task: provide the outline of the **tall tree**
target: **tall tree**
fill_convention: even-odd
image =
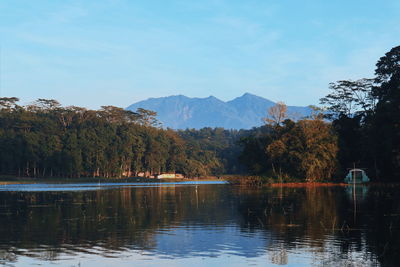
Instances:
[[[19,100],[19,98],[15,97],[1,97],[0,100],[0,110],[11,110],[13,109],[18,105],[16,104]]]
[[[330,84],[331,93],[324,97],[320,99],[320,103],[327,106],[329,118],[337,118],[341,116],[353,117],[355,115],[361,114],[366,115],[372,110],[374,109],[376,103],[375,98],[372,93],[372,89],[374,86],[374,79],[367,79],[365,78],[354,81],[350,80],[343,80],[335,82]]]
[[[387,179],[395,179],[395,177],[400,177],[400,90],[400,45],[393,48],[377,61],[375,73],[377,82],[379,86],[374,87],[373,94],[377,97],[378,101],[376,108],[371,135],[374,137],[374,152],[379,157],[380,174]]]
[[[264,118],[263,119],[264,122],[271,125],[280,125],[287,117],[287,107],[285,103],[283,102],[277,102],[274,106],[270,107],[267,112],[268,114],[268,116]]]

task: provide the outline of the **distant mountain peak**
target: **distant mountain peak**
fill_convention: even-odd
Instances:
[[[126,109],[135,111],[138,107],[156,111],[158,115],[158,119],[163,123],[164,127],[176,129],[212,127],[223,127],[229,129],[247,129],[262,125],[261,119],[267,115],[267,110],[276,103],[265,98],[246,92],[241,96],[229,101],[225,102],[211,95],[205,98],[193,98],[182,95],[175,95],[166,97],[152,98],[132,104]],[[288,106],[288,115],[292,111],[305,116],[310,114],[310,109],[307,107],[292,107]]]
[[[268,103],[268,105],[272,105],[275,104],[275,103],[268,99],[252,94],[247,92],[241,96],[233,99],[233,100],[226,102],[235,104],[240,103],[246,103],[250,104],[255,102],[253,101],[256,101],[260,103]]]
[[[241,96],[244,97],[259,97],[259,96],[252,94],[248,92],[245,93]]]
[[[272,101],[263,97],[258,96],[254,94],[248,93],[246,93],[242,95],[241,98],[252,99],[259,99],[266,100],[272,102]]]

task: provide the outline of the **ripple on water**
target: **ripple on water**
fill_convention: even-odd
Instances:
[[[226,181],[184,181],[182,182],[153,182],[147,183],[143,182],[139,183],[85,183],[49,184],[45,183],[29,184],[4,184],[0,186],[0,191],[15,191],[28,192],[65,191],[82,191],[101,190],[122,188],[137,187],[174,187],[185,186],[208,185],[217,185],[226,184]]]
[[[87,183],[83,184],[63,184],[11,185],[5,191],[3,186],[0,193],[0,265],[13,264],[21,266],[29,266],[34,264],[49,265],[75,266],[80,262],[82,266],[146,266],[150,265],[167,266],[173,263],[178,266],[247,266],[251,265],[274,266],[278,265],[301,266],[380,266],[377,258],[385,252],[385,261],[389,256],[396,257],[390,238],[398,236],[398,229],[390,224],[398,218],[387,214],[398,215],[400,208],[395,194],[391,195],[387,205],[381,205],[376,196],[365,198],[365,203],[359,202],[356,214],[352,212],[352,199],[347,197],[341,190],[330,191],[326,189],[300,190],[285,189],[284,197],[276,200],[280,192],[274,189],[256,190],[241,190],[227,186],[201,185],[197,183],[167,184],[141,184],[135,183],[121,184],[109,183],[100,185],[100,191],[97,184]],[[375,227],[370,218],[375,218],[381,225]],[[70,192],[57,193],[57,190]],[[335,227],[324,227],[329,224]],[[341,225],[352,225],[347,228]]]

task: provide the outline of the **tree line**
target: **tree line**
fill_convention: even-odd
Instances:
[[[372,181],[397,181],[400,176],[400,45],[393,48],[377,61],[375,72],[375,77],[355,80],[341,80],[330,84],[330,93],[321,99],[322,109],[314,107],[314,114],[309,118],[304,118],[296,122],[286,118],[286,106],[281,102],[269,110],[269,116],[265,119],[266,126],[254,129],[247,137],[242,138],[244,149],[240,156],[241,160],[252,174],[262,174],[280,179],[300,178],[305,181],[317,181],[342,180],[349,168],[354,166],[365,168]]]
[[[314,182],[331,180],[335,175],[337,165],[338,139],[331,124],[325,121],[323,115],[320,111],[316,110],[312,116],[296,121],[287,118],[286,111],[286,107],[283,103],[279,103],[269,110],[269,117],[265,118],[267,125],[251,130],[247,137],[242,137],[240,141],[244,148],[240,156],[241,162],[247,166],[248,171],[252,174],[268,176],[275,181],[281,182],[294,181],[301,181]]]
[[[225,168],[220,154],[232,143],[222,136],[229,136],[232,131],[207,128],[199,131],[191,130],[177,132],[170,129],[161,129],[155,112],[139,108],[136,112],[129,111],[113,106],[104,106],[99,110],[90,110],[76,106],[63,107],[56,100],[40,99],[29,105],[23,106],[18,105],[19,99],[14,97],[6,98],[2,97],[0,101],[0,174],[7,175],[38,177],[123,177],[137,176],[141,172],[151,175],[168,172],[182,173],[187,176],[192,177],[217,174],[222,172]],[[225,144],[213,142],[215,138],[224,139]]]
[[[168,172],[181,173],[189,177],[228,174],[253,174],[267,176],[276,181],[289,181],[293,179],[312,182],[342,180],[348,169],[354,165],[366,168],[369,176],[376,181],[395,181],[400,175],[400,46],[396,46],[380,58],[376,64],[375,77],[356,80],[342,80],[330,84],[330,93],[320,101],[324,108],[312,107],[314,111],[311,116],[295,121],[287,117],[285,104],[280,102],[268,110],[265,125],[249,130],[230,130],[219,128],[188,129],[182,130],[163,129],[157,119],[155,112],[139,108],[134,112],[111,106],[104,106],[97,111],[73,106],[63,108],[57,100],[40,99],[26,106],[18,105],[19,99],[14,97],[0,97],[0,174],[5,175],[40,177],[126,177],[135,176],[142,172],[153,174]]]

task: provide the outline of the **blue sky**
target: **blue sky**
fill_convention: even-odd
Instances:
[[[18,96],[24,104],[38,98],[50,98],[59,100],[62,104],[98,108],[102,105],[125,106],[146,98],[182,94],[193,97],[205,97],[212,95],[226,101],[248,92],[276,101],[283,101],[291,105],[318,104],[318,99],[328,93],[328,83],[341,79],[355,79],[373,76],[375,62],[394,46],[400,45],[400,1],[379,1],[273,0],[224,1],[220,0],[188,1],[168,0],[153,1],[113,0],[58,1],[52,0],[0,0],[1,96]]]

